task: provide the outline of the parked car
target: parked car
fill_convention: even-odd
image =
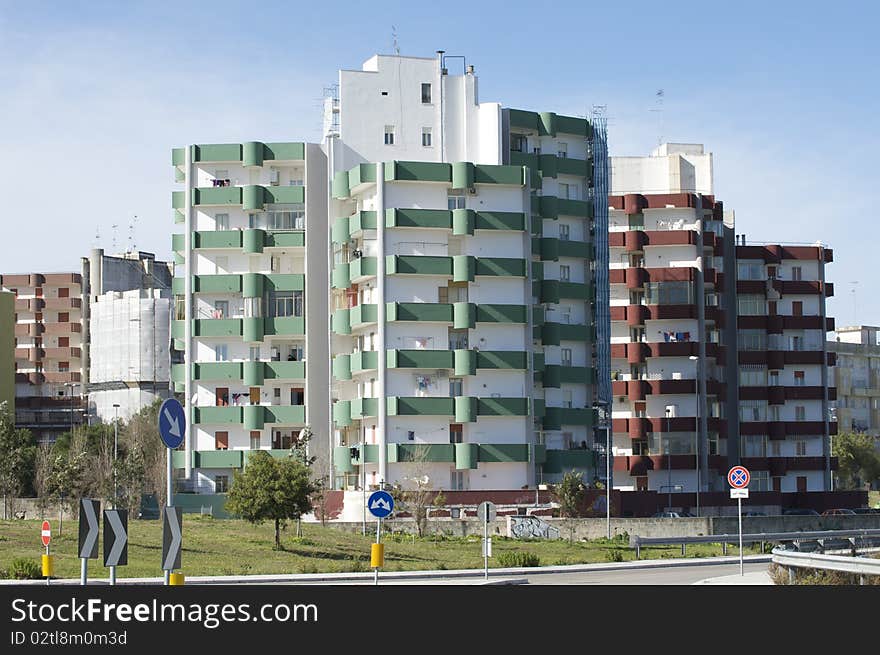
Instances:
[[[757,511],[753,511],[749,510],[751,511],[743,511],[742,516],[745,517],[760,517],[767,516],[767,514],[763,512]]]
[[[850,509],[840,508],[836,508],[834,509],[828,509],[822,512],[821,516],[834,516],[855,515],[854,511]]]
[[[852,511],[856,514],[880,514],[880,508],[875,508],[861,507],[859,508],[853,508]]]
[[[817,511],[811,509],[797,508],[790,508],[783,511],[783,516],[821,516]]]
[[[681,514],[679,512],[669,511],[662,511],[656,513],[652,515],[652,518],[681,518]]]

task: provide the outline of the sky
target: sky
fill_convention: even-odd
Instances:
[[[392,54],[395,40],[402,55],[433,56],[436,49],[467,57],[480,79],[480,101],[496,101],[511,107],[584,116],[596,105],[606,105],[611,155],[646,155],[660,141],[703,143],[714,155],[716,197],[736,212],[737,232],[756,242],[825,243],[835,251],[826,275],[836,286],[828,309],[839,325],[880,324],[880,301],[871,262],[879,258],[871,197],[880,187],[877,173],[880,49],[874,28],[880,16],[880,3],[852,2],[620,2],[412,2],[181,2],[0,0],[0,220],[10,233],[0,243],[0,273],[74,270],[92,246],[115,252],[133,245],[169,260],[172,223],[170,195],[175,188],[170,149],[190,143],[320,140],[322,89],[338,80],[338,68],[357,68],[374,53]],[[15,238],[15,234],[35,231],[35,237]]]

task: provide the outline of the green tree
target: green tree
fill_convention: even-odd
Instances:
[[[259,524],[270,519],[275,523],[275,549],[281,550],[280,534],[281,524],[289,519],[296,520],[311,510],[310,497],[316,490],[308,467],[293,458],[275,459],[262,450],[252,453],[243,472],[236,471],[226,504],[227,510],[252,523]]]
[[[36,454],[36,443],[30,431],[25,429],[15,429],[14,418],[6,402],[2,402],[0,406],[0,492],[4,497],[4,517],[8,517],[11,509],[10,504],[10,499],[19,496],[26,488],[30,488],[33,483]]]
[[[872,482],[880,478],[880,457],[875,446],[875,439],[868,435],[860,433],[844,433],[834,437],[832,444],[832,456],[838,457],[838,469],[834,488],[845,489],[855,489],[860,487],[863,483]]]
[[[553,488],[553,492],[559,505],[560,517],[567,519],[567,526],[569,530],[569,540],[573,542],[575,525],[574,518],[579,516],[586,494],[586,486],[583,481],[582,474],[572,470],[565,473],[561,482]]]

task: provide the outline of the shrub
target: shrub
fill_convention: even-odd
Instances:
[[[606,552],[606,557],[607,561],[612,562],[620,562],[624,561],[624,558],[622,550],[618,548],[616,548]]]
[[[499,565],[504,568],[515,567],[535,567],[540,566],[540,559],[538,555],[525,551],[506,551],[499,553],[497,558]]]
[[[7,577],[11,579],[24,580],[42,579],[42,573],[41,566],[34,560],[26,558],[15,558],[8,568]]]

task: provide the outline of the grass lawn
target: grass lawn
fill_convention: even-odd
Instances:
[[[182,571],[188,576],[369,571],[370,545],[376,534],[351,534],[317,524],[303,524],[303,538],[296,538],[293,523],[282,535],[283,550],[273,550],[273,524],[253,525],[240,520],[222,520],[185,514],[183,529]],[[408,535],[385,533],[386,571],[481,568],[483,564],[479,537],[441,537],[414,539]],[[517,540],[494,536],[491,566],[500,567],[499,557],[504,552],[525,551],[538,556],[541,566],[630,560],[636,558],[626,539],[570,543],[566,540]],[[128,565],[117,568],[118,577],[159,577],[163,526],[156,520],[131,520],[129,524]],[[8,520],[0,522],[0,572],[4,573],[15,558],[28,558],[38,563],[43,550],[40,541],[40,520]],[[53,523],[51,551],[55,556],[55,576],[63,578],[79,578],[80,562],[76,557],[78,527],[75,521],[64,522],[64,534],[59,536],[57,523]],[[642,559],[680,557],[680,547],[642,548]],[[722,554],[720,545],[708,544],[688,547],[687,557],[706,557]],[[107,577],[109,571],[102,566],[102,541],[98,558],[89,562],[90,577]],[[748,553],[759,552],[759,546]],[[730,555],[737,550],[731,546]]]

